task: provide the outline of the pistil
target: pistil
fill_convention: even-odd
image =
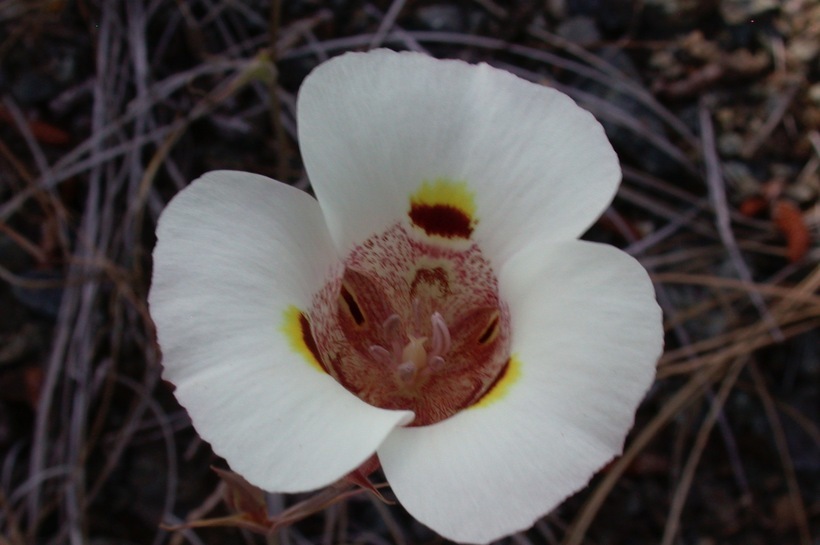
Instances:
[[[430,336],[416,336],[417,325],[413,327],[414,333],[405,333],[400,317],[394,313],[382,323],[383,338],[391,349],[375,344],[369,347],[370,355],[380,364],[392,367],[399,382],[405,388],[414,389],[424,383],[432,373],[442,370],[446,366],[444,357],[452,345],[449,329],[442,315],[435,311],[430,318]]]

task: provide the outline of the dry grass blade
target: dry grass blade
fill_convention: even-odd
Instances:
[[[712,429],[722,413],[722,409],[738,378],[746,363],[745,359],[740,359],[733,363],[724,378],[707,415],[702,424],[690,452],[685,466],[677,484],[661,542],[661,545],[673,545],[677,536],[681,515],[701,457],[706,447]]]
[[[369,48],[376,48],[380,46],[398,17],[406,2],[406,0],[393,0],[388,10],[382,20],[376,32],[373,36],[369,44]]]
[[[597,485],[570,527],[561,545],[582,545],[586,533],[609,494],[632,462],[649,444],[662,429],[681,411],[700,397],[711,382],[717,379],[720,369],[716,366],[696,374],[682,387],[669,398],[658,413],[637,433],[622,455],[610,466],[601,482]]]
[[[789,450],[785,434],[770,393],[762,376],[753,362],[749,367],[753,381],[773,431],[774,442],[785,474],[791,505],[791,511],[797,527],[801,545],[812,545],[812,539],[807,515],[795,469]]]
[[[701,128],[704,161],[706,170],[705,176],[716,217],[716,221],[718,232],[723,243],[738,274],[744,282],[752,283],[752,275],[740,251],[734,234],[731,227],[729,210],[720,162],[717,153],[711,116],[706,104],[702,102],[699,109],[699,120]],[[750,292],[750,298],[768,325],[773,338],[779,342],[783,340],[782,334],[778,329],[763,300],[756,292]]]
[[[653,281],[660,283],[681,284],[698,285],[735,290],[743,292],[754,292],[763,296],[776,297],[780,299],[804,304],[814,308],[815,313],[820,314],[820,296],[814,293],[787,287],[782,287],[771,284],[764,284],[729,278],[683,273],[657,273],[652,275]]]
[[[768,334],[769,325],[759,321],[748,328],[748,333],[740,335],[736,332],[727,333],[724,338],[709,339],[701,343],[718,349],[715,353],[693,357],[699,348],[698,343],[686,346],[679,352],[686,361],[680,366],[686,366],[685,373],[692,374],[686,385],[678,390],[663,406],[658,414],[640,430],[622,456],[609,469],[604,478],[593,491],[591,496],[571,526],[563,545],[581,545],[588,529],[604,501],[629,465],[667,423],[686,406],[699,398],[710,383],[724,376],[730,361],[746,361],[756,349],[773,344],[774,340]],[[820,282],[820,267],[813,274],[793,290],[799,294],[786,298],[773,306],[772,314],[783,323],[787,320],[809,320],[793,334],[812,330],[820,326],[820,316],[815,309],[801,313],[799,307],[804,295],[815,293]],[[661,377],[666,375],[661,371]]]

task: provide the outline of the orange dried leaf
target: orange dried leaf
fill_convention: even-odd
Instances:
[[[625,472],[634,475],[663,475],[668,474],[671,463],[667,457],[659,454],[648,452],[643,452],[636,456]]]
[[[35,409],[38,407],[41,395],[42,387],[45,378],[44,373],[42,368],[38,366],[33,366],[31,367],[26,367],[23,372],[23,377],[25,388],[26,399],[31,407]]]
[[[29,122],[29,126],[35,138],[42,143],[52,145],[65,145],[71,142],[71,136],[67,132],[48,123],[41,121],[34,120]]]
[[[804,220],[802,212],[796,204],[791,201],[782,199],[775,202],[772,209],[772,218],[779,231],[783,234],[786,239],[787,247],[787,256],[791,262],[796,262],[802,259],[808,251],[811,243],[811,236]]]
[[[753,196],[745,199],[739,206],[739,212],[746,217],[755,217],[764,211],[768,207],[768,202],[763,196]]]
[[[55,145],[65,145],[71,142],[71,136],[65,131],[45,122],[37,120],[29,120],[27,123],[32,134],[38,141],[44,144]],[[4,108],[0,105],[0,120],[10,124],[14,123],[12,115]]]

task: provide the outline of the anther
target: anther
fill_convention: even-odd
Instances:
[[[432,338],[431,341],[431,353],[436,356],[444,354],[448,352],[451,346],[451,339],[448,327],[443,317],[438,312],[434,312],[431,317]]]
[[[385,340],[387,341],[394,352],[400,352],[401,348],[404,344],[404,338],[402,328],[401,319],[398,314],[393,314],[391,315],[384,321],[382,326],[384,333]]]
[[[428,365],[431,370],[435,372],[440,371],[444,366],[445,362],[444,358],[438,355],[434,355],[429,358]]]
[[[421,301],[418,297],[414,297],[412,301],[412,315],[414,332],[420,335],[423,326]]]
[[[394,361],[393,355],[386,349],[379,345],[371,345],[368,350],[373,358],[382,363],[388,365],[392,365]]]
[[[398,376],[403,382],[408,383],[412,382],[415,376],[416,372],[416,365],[411,361],[406,361],[397,367]]]

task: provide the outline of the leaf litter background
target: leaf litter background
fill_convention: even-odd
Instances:
[[[262,543],[265,539],[231,528],[168,533],[158,526],[226,514],[222,486],[209,466],[225,467],[195,433],[160,375],[160,359],[146,305],[155,222],[165,203],[190,180],[213,168],[255,171],[308,189],[295,140],[295,96],[300,82],[316,63],[346,50],[384,46],[491,64],[568,93],[602,120],[623,162],[625,180],[612,207],[586,236],[623,247],[651,270],[665,315],[667,349],[623,456],[608,466],[583,490],[527,531],[506,540],[518,544],[711,544],[818,543],[820,532],[820,411],[818,197],[820,161],[820,4],[815,0],[628,0],[458,1],[344,0],[218,1],[0,0],[0,543],[14,545],[26,543]],[[442,541],[401,510],[362,494],[271,536],[270,543],[436,543]],[[270,495],[270,512],[277,513],[300,498]]]

